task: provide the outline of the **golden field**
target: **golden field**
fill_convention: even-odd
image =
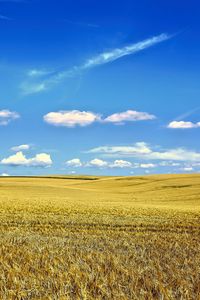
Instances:
[[[25,178],[14,177],[0,178],[0,299],[4,300],[17,299],[106,299],[120,300],[131,299],[200,299],[200,175],[157,175],[140,177],[92,177],[81,176],[69,177],[65,176]]]

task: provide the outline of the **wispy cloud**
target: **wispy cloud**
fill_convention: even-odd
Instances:
[[[24,144],[16,146],[15,146],[10,149],[11,150],[15,152],[23,151],[28,150],[29,150],[31,146],[28,144]]]
[[[180,115],[175,118],[167,125],[167,128],[176,129],[186,129],[199,128],[200,126],[200,122],[195,122],[197,123],[190,121],[185,121],[184,119],[189,117],[193,115],[198,112],[199,112],[200,108],[200,106],[199,106]]]
[[[51,74],[52,72],[42,69],[32,69],[28,71],[27,74],[29,77],[40,77]]]
[[[0,20],[11,21],[13,19],[4,15],[1,15],[0,13]]]
[[[164,150],[156,151],[146,143],[144,142],[138,142],[134,144],[129,146],[103,146],[95,148],[92,149],[87,152],[90,153],[97,153],[105,156],[112,157],[131,157],[140,158],[148,160],[157,160],[176,161],[199,162],[200,162],[200,152],[195,152],[197,151],[190,150],[183,148],[176,148]]]
[[[144,40],[137,43],[134,43],[124,47],[111,50],[112,51],[107,51],[86,60],[82,65],[76,66],[70,69],[62,71],[55,72],[51,74],[45,79],[41,81],[37,82],[33,81],[24,82],[21,86],[24,94],[28,94],[37,93],[48,89],[57,84],[64,79],[76,76],[82,73],[83,71],[94,68],[98,66],[113,62],[125,56],[132,55],[151,47],[155,45],[170,39],[173,36],[165,33],[161,34]]]
[[[65,22],[72,25],[78,26],[89,27],[93,28],[97,28],[101,27],[99,25],[87,22],[83,22],[70,20],[68,19],[64,19],[64,23]]]
[[[132,44],[128,46],[126,46],[122,48],[118,48],[111,51],[105,52],[90,59],[86,61],[86,63],[82,66],[83,70],[84,68],[86,69],[94,67],[98,65],[106,64],[110,62],[112,62],[122,57],[129,55],[131,55],[146,49],[171,38],[171,36],[167,34],[163,33],[163,34],[144,40],[137,43]]]
[[[23,82],[20,87],[22,90],[24,95],[33,94],[41,92],[46,90],[46,83],[42,82],[34,83],[27,82]]]
[[[188,117],[194,114],[198,111],[200,110],[200,106],[198,107],[197,107],[182,114],[175,118],[174,120],[177,121],[183,120],[183,119]]]

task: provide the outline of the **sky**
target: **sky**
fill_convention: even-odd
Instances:
[[[90,174],[97,175],[135,175],[169,173],[200,173],[200,88],[199,84],[200,72],[200,5],[199,1],[173,0],[166,1],[128,0],[119,1],[65,0],[0,0],[0,175]]]

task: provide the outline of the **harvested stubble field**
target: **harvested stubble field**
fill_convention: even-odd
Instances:
[[[135,299],[200,299],[200,175],[161,175],[159,176],[131,177],[71,177],[5,178],[0,178],[0,300],[18,299],[112,299],[116,300]]]

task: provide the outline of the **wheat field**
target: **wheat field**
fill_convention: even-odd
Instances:
[[[63,299],[112,299],[116,300],[135,299],[200,299],[200,175],[153,175],[155,176],[125,177],[61,176],[43,177],[15,177],[0,178],[0,299],[4,300],[17,299]]]

